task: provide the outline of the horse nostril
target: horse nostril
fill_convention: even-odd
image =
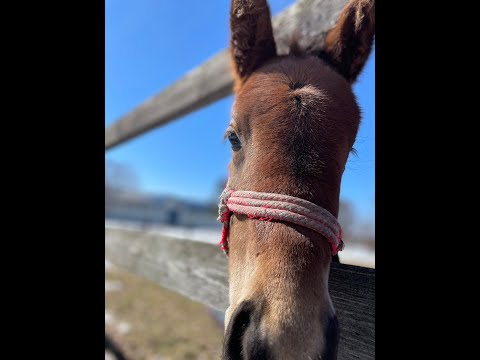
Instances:
[[[256,306],[252,301],[245,301],[240,304],[232,315],[225,334],[222,360],[273,360],[273,359],[266,343],[261,336],[259,328],[262,311],[260,307]]]
[[[240,304],[232,315],[228,324],[224,339],[223,352],[222,360],[243,360],[242,352],[243,348],[242,342],[244,334],[250,322],[250,317],[254,307],[252,302],[247,301]]]

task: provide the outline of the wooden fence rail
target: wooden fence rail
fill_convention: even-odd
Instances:
[[[228,282],[227,259],[218,246],[202,242],[172,238],[153,232],[105,227],[105,257],[114,264],[201,303],[223,311],[228,307]],[[338,360],[375,359],[375,270],[343,264],[332,264],[329,285],[330,292],[338,317],[341,328],[341,337]]]
[[[105,130],[105,150],[109,149],[159,126],[164,125],[173,120],[199,109],[228,95],[232,92],[232,80],[229,68],[228,52],[224,50],[203,64],[191,71],[182,78],[165,90],[149,99],[135,109],[119,119]],[[288,52],[288,44],[292,35],[298,34],[298,41],[303,48],[320,49],[322,45],[326,34],[333,26],[347,0],[299,0],[273,19],[274,34],[279,54],[284,54]]]

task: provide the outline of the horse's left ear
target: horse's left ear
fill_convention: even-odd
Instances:
[[[240,86],[258,67],[271,58],[276,56],[276,47],[273,34],[270,11],[266,0],[231,0],[230,21],[231,38],[230,39],[230,52],[235,80],[236,87]]]
[[[342,11],[339,19],[334,28],[327,34],[324,47],[320,54],[321,57],[328,62],[351,83],[354,83],[365,64],[371,51],[375,30],[375,0],[351,0]]]

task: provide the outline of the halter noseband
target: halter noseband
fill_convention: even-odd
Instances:
[[[344,244],[342,240],[342,229],[336,218],[329,212],[323,208],[313,203],[303,199],[282,194],[247,191],[236,191],[227,186],[220,196],[219,207],[219,216],[217,220],[223,223],[222,236],[220,244],[224,252],[228,257],[228,237],[230,217],[232,213],[242,214],[246,215],[251,219],[256,219],[264,221],[269,221],[276,220],[294,223],[306,227],[315,231],[324,236],[328,241],[331,246],[333,256],[344,248]]]

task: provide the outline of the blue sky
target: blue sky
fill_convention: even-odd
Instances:
[[[229,31],[228,26],[229,1],[153,0],[105,0],[105,126],[111,124],[121,116],[171,84],[187,72],[228,46]],[[218,182],[227,176],[227,166],[230,159],[230,146],[222,140],[229,121],[233,97],[229,96],[222,100],[106,152],[106,160],[111,160],[130,167],[138,178],[140,190],[153,193],[174,195],[200,201],[217,199]],[[375,57],[373,52],[362,74],[354,87],[363,115],[363,119],[355,146],[359,156],[351,155],[342,182],[341,197],[351,202],[358,215],[363,219],[374,223],[375,169]],[[269,0],[273,16],[294,2],[290,0]]]

